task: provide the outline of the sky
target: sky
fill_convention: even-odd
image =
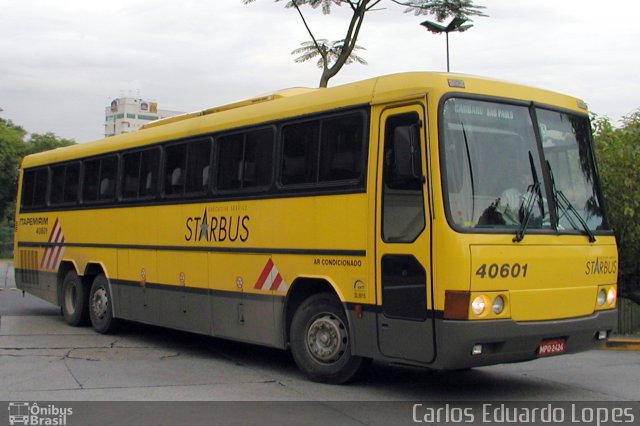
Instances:
[[[157,102],[160,109],[192,112],[289,87],[317,87],[321,73],[313,61],[297,65],[291,52],[310,38],[294,9],[284,9],[284,2],[258,0],[247,6],[240,0],[63,0],[0,0],[0,117],[14,122],[32,133],[54,132],[57,136],[84,142],[103,137],[106,108],[115,97],[128,96]],[[475,0],[475,4],[485,6],[488,17],[474,17],[473,27],[464,33],[450,33],[451,71],[486,76],[561,92],[584,99],[593,113],[610,118],[615,123],[640,108],[640,25],[633,24],[640,14],[640,3],[636,0],[507,0]],[[403,8],[384,0],[379,9],[367,15],[357,44],[367,49],[359,52],[369,65],[349,64],[328,84],[332,86],[396,72],[424,70],[446,71],[445,35],[433,35],[418,24],[429,17],[403,13]],[[303,9],[317,38],[343,39],[348,23],[348,9],[335,7],[329,16],[310,8]]]

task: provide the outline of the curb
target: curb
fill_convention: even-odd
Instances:
[[[612,338],[607,341],[600,349],[608,350],[629,351],[640,351],[640,338],[635,337],[633,338],[628,338],[620,337],[618,338]]]

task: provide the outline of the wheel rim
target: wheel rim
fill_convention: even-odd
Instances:
[[[308,329],[307,336],[307,347],[311,355],[318,361],[326,364],[335,362],[342,356],[345,351],[348,340],[346,329],[342,321],[337,317],[331,314],[323,313],[314,319]]]
[[[65,307],[68,314],[73,315],[76,309],[76,302],[77,290],[75,284],[72,284],[67,286],[65,293]]]
[[[98,319],[103,319],[107,313],[108,307],[108,298],[107,293],[105,288],[99,287],[93,294],[91,303],[91,307],[94,314]]]

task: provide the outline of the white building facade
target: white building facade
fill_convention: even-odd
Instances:
[[[109,106],[105,108],[105,137],[131,132],[137,130],[143,125],[152,121],[177,115],[183,114],[183,112],[158,109],[158,104],[155,102],[151,102],[136,98],[122,97],[113,100]]]

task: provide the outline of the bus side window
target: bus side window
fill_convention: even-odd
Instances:
[[[146,149],[148,150],[132,152],[123,155],[123,169],[121,185],[121,190],[122,198],[130,200],[143,199],[152,197],[157,194],[157,180],[160,158],[159,148]],[[114,176],[113,180],[115,180],[115,165],[114,168]]]
[[[264,188],[270,185],[272,180],[272,173],[274,132],[272,128],[267,128],[254,131],[247,133],[245,141],[244,153],[242,165],[242,188]]]
[[[311,183],[317,183],[318,150],[320,126],[318,121],[313,121],[293,124],[285,126],[282,131],[283,143],[283,157],[281,181],[282,185],[291,185]]]
[[[419,116],[415,113],[408,113],[390,117],[387,121],[385,129],[384,161],[383,178],[384,182],[382,197],[383,208],[382,227],[383,241],[388,242],[412,242],[419,236],[425,226],[425,216],[423,196],[423,185],[421,165],[421,146],[419,132]]]
[[[285,185],[308,184],[338,184],[342,181],[359,179],[362,175],[363,168],[364,136],[364,116],[359,113],[351,113],[298,123],[285,126],[282,131],[283,145],[283,152],[281,176],[281,183]]]
[[[115,184],[117,173],[117,159],[116,155],[100,159],[100,185],[98,197],[101,201],[113,200],[115,197]]]
[[[91,203],[99,201],[106,201],[113,200],[115,196],[115,180],[117,172],[117,156],[110,156],[99,159],[87,160],[83,161],[84,176],[83,178],[82,201],[85,203]]]
[[[79,171],[80,167],[79,163],[74,163],[66,166],[67,169],[65,174],[64,193],[64,203],[74,203],[78,200],[79,180]]]
[[[160,162],[160,152],[158,148],[142,151],[140,169],[140,184],[138,197],[146,198],[155,196],[158,192],[158,177]]]
[[[274,132],[272,128],[266,128],[238,134],[222,136],[218,140],[218,156],[219,160],[218,173],[218,189],[223,190],[265,188],[271,183],[272,171],[273,148]]]
[[[67,204],[71,204],[77,202],[78,198],[79,180],[79,163],[73,163],[69,164],[52,167],[52,178],[50,196],[50,203],[54,205]]]
[[[326,119],[322,121],[320,157],[320,164],[319,181],[326,182],[356,179],[360,177],[362,172],[363,134],[364,122],[362,114],[352,114],[350,115]]]
[[[100,160],[96,159],[94,160],[88,160],[83,162],[84,174],[82,196],[82,200],[84,203],[97,201],[98,197],[98,191],[102,189],[102,184],[99,185],[100,179]]]
[[[44,207],[46,199],[46,192],[48,176],[48,168],[42,168],[35,170],[25,170],[22,187],[21,207],[26,209]]]
[[[183,175],[186,164],[187,144],[182,144],[166,147],[165,152],[165,178],[164,193],[167,195],[182,195],[184,192],[184,186],[185,180]]]
[[[124,168],[123,172],[121,189],[123,199],[136,199],[138,194],[137,188],[138,189],[137,185],[139,177],[139,169],[141,152],[136,152],[132,153],[126,154],[123,157]]]
[[[241,178],[239,170],[242,161],[244,136],[243,134],[234,134],[220,137],[217,139],[218,161],[217,189],[224,191],[239,189],[241,186]]]
[[[50,190],[49,201],[51,205],[61,204],[63,199],[64,180],[65,166],[52,166],[51,186]]]
[[[186,171],[183,171],[184,177],[185,193],[194,194],[201,193],[208,188],[203,186],[203,172],[205,168],[209,166],[211,155],[211,139],[204,139],[190,142],[187,145],[187,156]]]
[[[35,183],[36,171],[29,170],[24,172],[22,185],[21,207],[26,208],[33,207],[33,202],[35,187]]]
[[[35,191],[33,199],[33,207],[43,207],[46,202],[47,186],[49,173],[47,168],[43,168],[36,171],[35,182]]]

